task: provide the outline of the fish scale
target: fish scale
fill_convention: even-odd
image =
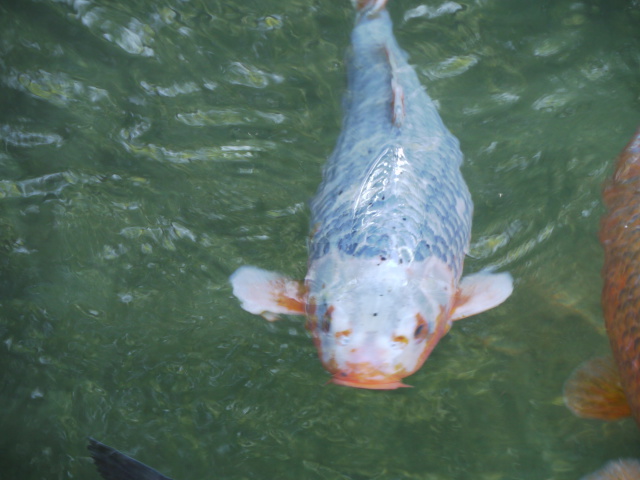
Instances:
[[[462,261],[468,248],[473,207],[468,189],[459,170],[462,159],[458,141],[443,124],[432,101],[426,93],[393,36],[391,19],[384,10],[373,15],[361,14],[352,35],[352,49],[348,63],[348,93],[346,97],[344,126],[335,150],[324,168],[323,181],[311,204],[313,235],[310,244],[310,260],[316,260],[336,249],[352,256],[396,258],[403,261],[420,261],[434,255],[454,268],[455,276],[461,273]],[[394,124],[391,82],[395,80],[404,95],[404,114],[400,125]],[[433,217],[434,221],[424,222],[425,218]]]

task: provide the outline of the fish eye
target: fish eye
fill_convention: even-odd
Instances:
[[[426,338],[429,332],[428,324],[420,314],[417,314],[416,316],[418,323],[415,329],[414,334],[414,339],[422,339]]]
[[[324,313],[321,319],[320,326],[321,331],[325,333],[327,333],[330,331],[331,327],[332,314],[334,310],[334,306],[329,306]]]

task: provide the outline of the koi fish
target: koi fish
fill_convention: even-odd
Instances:
[[[601,221],[600,240],[604,248],[605,258],[602,274],[604,283],[601,299],[606,329],[613,355],[589,360],[578,367],[564,385],[564,402],[577,416],[611,420],[632,416],[640,428],[640,127],[632,139],[618,157],[613,177],[606,183],[603,193],[603,199],[608,211]],[[621,460],[610,463],[604,468],[583,480],[627,480],[640,478],[640,460]]]
[[[564,388],[565,404],[579,416],[611,420],[632,415],[640,427],[640,127],[632,139],[618,157],[613,177],[606,183],[603,193],[603,199],[608,211],[601,221],[600,240],[604,248],[605,258],[602,274],[604,283],[601,299],[606,330],[615,362],[608,357],[593,359],[579,367],[567,381]]]
[[[361,0],[353,2],[357,12],[347,64],[348,86],[343,127],[336,146],[323,171],[323,179],[311,206],[308,272],[303,283],[253,266],[242,266],[230,278],[234,293],[245,310],[273,321],[280,314],[305,315],[322,363],[336,384],[369,389],[393,389],[405,386],[400,380],[418,370],[454,321],[496,307],[512,293],[512,277],[507,273],[478,272],[461,279],[463,261],[469,247],[473,204],[459,168],[463,159],[458,140],[445,127],[432,100],[428,96],[395,39],[385,0]]]

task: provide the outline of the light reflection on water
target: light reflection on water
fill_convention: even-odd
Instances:
[[[573,418],[560,401],[562,382],[582,360],[607,350],[599,304],[601,254],[596,235],[600,213],[600,187],[615,156],[639,122],[640,6],[635,2],[448,2],[390,1],[398,38],[440,108],[444,121],[460,140],[467,160],[463,170],[475,202],[473,241],[467,271],[495,267],[513,272],[516,292],[504,306],[455,325],[421,371],[407,381],[416,387],[398,392],[371,392],[330,386],[302,324],[290,318],[271,325],[241,311],[226,280],[238,265],[249,263],[303,277],[306,262],[307,204],[340,128],[344,54],[353,17],[349,2],[307,1],[114,2],[41,0],[0,5],[0,139],[0,332],[2,361],[0,471],[9,478],[97,478],[84,450],[89,435],[135,455],[176,479],[259,478],[574,479],[619,456],[640,456],[634,423],[605,424]]]

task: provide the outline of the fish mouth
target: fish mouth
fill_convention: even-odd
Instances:
[[[369,363],[362,363],[348,364],[349,369],[336,372],[330,382],[339,385],[364,389],[389,390],[406,387],[411,387],[401,382],[401,376],[397,374],[387,374],[379,370]]]
[[[347,379],[334,376],[330,382],[339,385],[364,389],[379,390],[391,390],[405,387],[410,388],[411,386],[403,383],[399,380],[386,381],[372,381]]]

